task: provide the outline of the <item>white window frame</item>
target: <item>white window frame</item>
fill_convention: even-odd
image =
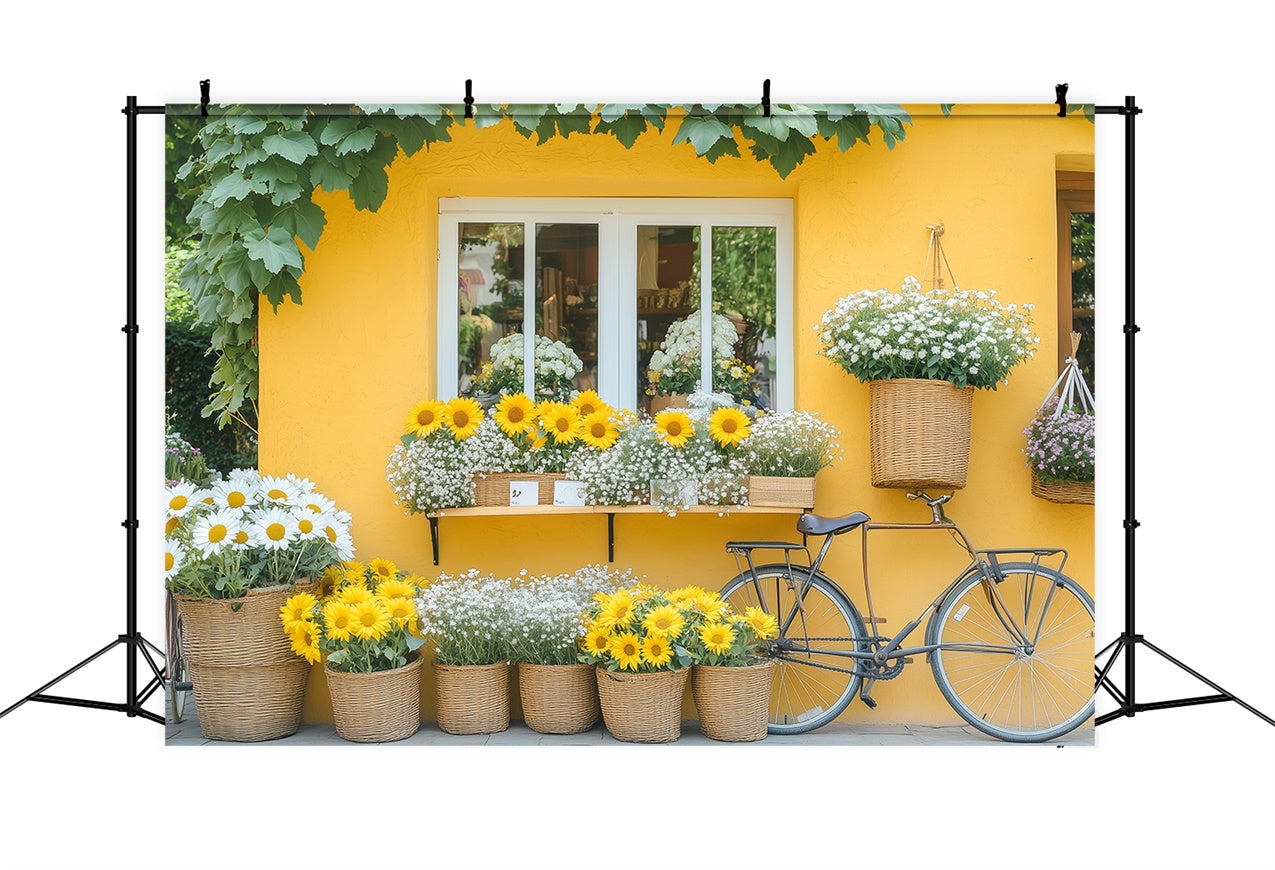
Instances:
[[[776,410],[794,407],[793,254],[793,201],[787,198],[443,197],[439,199],[437,345],[437,395],[443,399],[455,394],[458,381],[458,295],[455,289],[459,255],[459,226],[468,223],[523,223],[525,228],[524,293],[535,294],[535,225],[539,223],[581,223],[598,225],[598,393],[604,400],[619,407],[637,408],[637,226],[644,225],[700,227],[702,383],[711,383],[711,274],[712,226],[768,226],[776,229]],[[523,335],[535,335],[535,305],[524,305]],[[524,371],[529,379],[533,370],[534,341],[524,342]]]

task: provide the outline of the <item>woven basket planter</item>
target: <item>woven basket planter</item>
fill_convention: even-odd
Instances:
[[[453,734],[482,734],[502,732],[508,728],[510,719],[509,692],[509,667],[507,661],[488,665],[434,665],[437,688],[437,722],[442,731]]]
[[[554,501],[554,482],[566,479],[566,475],[561,473],[540,474],[522,473],[501,473],[479,474],[475,473],[474,478],[474,503],[476,507],[510,506],[510,482],[515,481],[536,481],[538,485],[538,504],[543,505],[552,505]]]
[[[696,665],[692,668],[691,682],[695,705],[699,714],[701,731],[713,740],[736,742],[750,742],[764,739],[767,734],[768,712],[775,662],[768,660],[758,664],[747,666],[718,666]]]
[[[958,388],[946,380],[894,379],[870,381],[870,434],[871,482],[874,487],[913,489],[960,489],[966,485],[970,445],[973,387]]]
[[[1066,481],[1044,481],[1038,475],[1034,468],[1031,473],[1031,493],[1035,496],[1055,503],[1072,504],[1095,504],[1095,486],[1093,481],[1084,482]]]
[[[808,509],[813,508],[815,503],[815,478],[790,478],[747,475],[744,480],[749,505],[767,507],[788,507]]]
[[[653,416],[666,409],[684,409],[689,407],[688,401],[689,397],[688,394],[672,394],[668,395],[657,395],[651,398],[650,407],[650,414]]]
[[[550,734],[575,734],[589,730],[597,722],[599,715],[598,689],[591,664],[544,665],[518,663],[518,670],[521,701],[526,725],[536,732]]]
[[[680,737],[682,701],[689,669],[643,673],[614,672],[598,666],[595,671],[603,720],[606,728],[615,739],[625,742],[644,743],[664,743],[676,741]]]
[[[183,626],[183,644],[201,731],[209,739],[250,742],[281,738],[295,733],[300,724],[309,665],[293,651],[279,620],[280,607],[298,590],[313,589],[312,584],[293,588],[279,587],[252,590],[239,599],[207,599],[178,596],[177,603]]]
[[[324,671],[330,693],[336,731],[341,738],[352,742],[369,743],[392,742],[410,737],[418,730],[420,722],[420,694],[422,659],[418,654],[414,660],[399,668],[369,673],[355,673],[336,671],[326,664]]]

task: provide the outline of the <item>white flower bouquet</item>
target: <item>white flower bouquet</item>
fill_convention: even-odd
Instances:
[[[458,576],[444,574],[423,590],[415,600],[420,633],[434,643],[438,665],[487,665],[510,660],[509,634],[511,622],[509,582],[471,569]]]
[[[584,614],[597,594],[612,594],[617,588],[628,587],[638,582],[631,570],[615,571],[601,565],[589,565],[568,574],[528,576],[525,570],[521,576],[510,581],[511,588],[509,600],[510,623],[509,630],[510,653],[514,661],[538,665],[567,665],[576,663],[580,644],[585,634]]]
[[[564,398],[570,396],[575,378],[583,369],[583,363],[579,356],[563,342],[552,340],[545,336],[536,336],[534,354],[535,394],[540,397]],[[525,339],[521,333],[514,333],[499,340],[491,347],[490,362],[485,365],[472,386],[476,394],[507,394],[521,392],[524,386]]]

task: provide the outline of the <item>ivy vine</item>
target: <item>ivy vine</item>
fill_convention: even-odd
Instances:
[[[181,272],[181,285],[191,296],[199,321],[213,326],[210,351],[216,358],[205,416],[216,415],[219,427],[240,419],[245,406],[255,407],[258,380],[257,325],[259,298],[276,308],[287,299],[300,305],[305,252],[315,250],[327,222],[322,208],[311,199],[314,190],[347,191],[357,209],[376,212],[389,194],[387,169],[400,152],[409,157],[434,143],[451,141],[450,127],[468,123],[460,106],[394,104],[347,106],[287,106],[243,105],[212,108],[197,136],[198,148],[176,173],[176,181],[195,197],[187,221],[198,247]],[[697,104],[680,107],[646,104],[473,106],[473,122],[479,130],[509,120],[520,135],[539,144],[574,135],[609,135],[629,149],[647,129],[664,130],[672,108],[680,109],[673,145],[687,144],[711,164],[723,157],[742,157],[741,147],[784,179],[815,150],[815,140],[835,141],[842,152],[868,139],[874,128],[888,148],[904,138],[910,118],[899,105],[775,105],[768,116],[758,106]],[[178,111],[195,113],[199,107],[181,107]]]

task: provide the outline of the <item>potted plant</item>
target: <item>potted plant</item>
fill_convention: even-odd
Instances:
[[[707,612],[720,609],[705,598],[660,591],[641,584],[596,597],[586,612],[586,633],[580,660],[594,666],[604,724],[613,737],[624,742],[655,743],[673,742],[680,737],[682,702],[690,666],[695,662],[689,649],[699,627],[708,619]]]
[[[700,627],[692,641],[691,652],[696,661],[691,676],[693,698],[700,718],[700,728],[706,736],[719,741],[744,742],[761,740],[766,736],[768,711],[775,663],[764,655],[767,640],[778,635],[778,625],[774,616],[756,607],[748,607],[743,614],[733,613],[728,606]]]
[[[176,597],[183,628],[183,644],[202,732],[211,739],[257,741],[286,736],[299,728],[307,666],[293,654],[288,637],[278,630],[278,610],[297,588],[306,589],[326,569],[354,555],[349,515],[320,493],[307,478],[263,476],[252,470],[238,469],[206,490],[184,480],[167,487],[167,585]]]
[[[598,692],[592,666],[578,661],[577,654],[586,632],[582,615],[595,594],[610,594],[619,586],[632,585],[631,571],[612,572],[602,565],[589,565],[570,574],[524,578],[512,583],[509,605],[512,622],[510,632],[511,655],[517,666],[521,703],[526,724],[536,732],[554,734],[575,734],[592,728],[599,716]]]
[[[1042,405],[1024,432],[1028,442],[1024,449],[1031,472],[1031,491],[1034,496],[1057,503],[1094,504],[1095,459],[1095,417],[1093,413],[1072,405],[1063,405],[1056,396]]]
[[[472,569],[458,576],[444,574],[421,591],[415,602],[420,623],[420,630],[433,644],[436,657],[434,668],[437,692],[437,720],[441,730],[454,734],[477,734],[503,732],[510,723],[509,693],[509,583]]]
[[[386,476],[396,495],[396,503],[405,507],[408,513],[432,513],[446,508],[468,506],[474,504],[474,476],[464,443],[480,430],[483,419],[482,410],[474,400],[459,397],[449,402],[427,400],[420,402],[409,411],[400,444],[396,445],[388,461]]]
[[[669,325],[659,349],[653,352],[647,368],[648,386],[645,393],[651,397],[650,412],[654,415],[667,408],[686,408],[690,396],[701,388],[701,316],[699,310]],[[712,320],[713,390],[726,389],[737,400],[752,397],[748,382],[753,370],[734,357],[734,347],[740,336],[733,321],[721,314],[713,313]]]
[[[552,340],[545,336],[537,336],[533,353],[534,371],[534,391],[538,399],[567,400],[572,393],[574,380],[583,369],[583,362],[575,352],[562,341]],[[472,392],[491,404],[501,395],[523,391],[525,342],[522,333],[514,333],[501,339],[491,346],[490,362],[486,363],[472,385]]]
[[[817,472],[841,458],[840,431],[813,412],[801,411],[760,413],[751,425],[749,434],[739,445],[746,472],[745,484],[749,505],[812,508],[815,503],[815,483]]]
[[[907,277],[900,292],[866,290],[840,298],[816,326],[823,355],[869,387],[872,486],[915,489],[925,487],[955,489],[965,486],[968,466],[973,389],[996,389],[1015,365],[1033,356],[1040,339],[1031,331],[1031,305],[1001,304],[994,291],[966,291],[939,287],[924,293],[915,278]]]
[[[415,601],[420,579],[401,571],[389,560],[375,559],[368,563],[354,562],[328,570],[330,585],[321,596],[301,591],[287,600],[278,614],[293,651],[311,664],[324,660],[324,673],[328,684],[337,735],[352,742],[389,742],[409,738],[420,726],[421,657],[418,650],[424,641],[418,636]]]

